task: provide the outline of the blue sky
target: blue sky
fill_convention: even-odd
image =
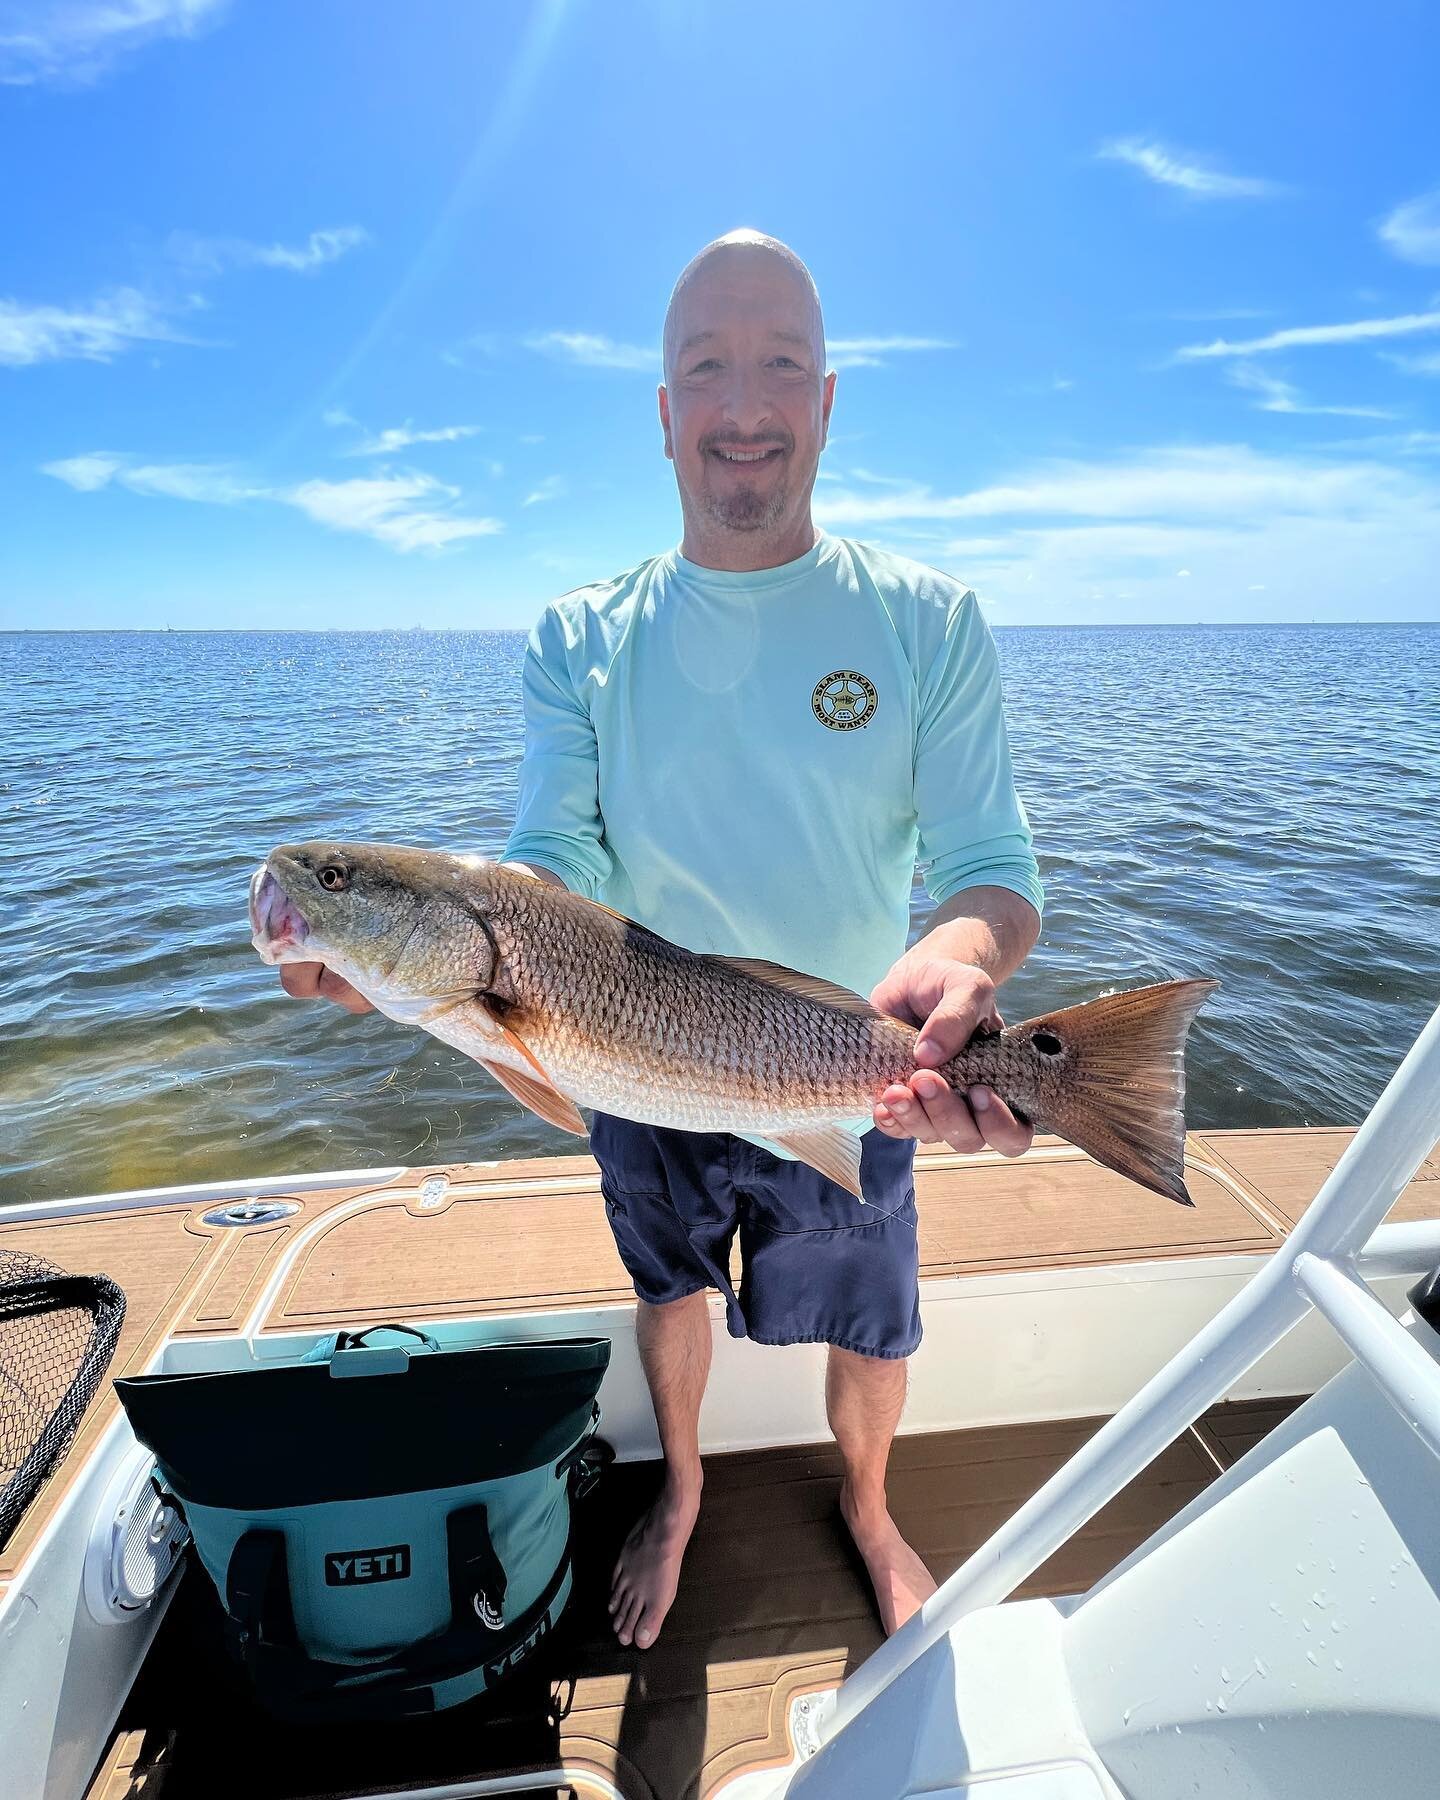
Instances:
[[[11,626],[526,626],[552,594],[620,570],[678,541],[678,507],[655,416],[659,322],[678,268],[710,236],[745,223],[790,241],[818,277],[839,392],[816,502],[822,523],[946,567],[975,586],[996,623],[1440,618],[1440,13],[1423,2],[1167,5],[837,0],[423,0],[0,0],[0,142],[4,259],[0,271],[0,624]]]

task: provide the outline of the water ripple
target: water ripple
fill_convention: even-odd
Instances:
[[[513,812],[521,735],[519,633],[243,634],[0,635],[0,1203],[250,1174],[565,1151],[575,1143],[519,1109],[467,1058],[385,1021],[288,1001],[248,946],[242,905],[249,870],[276,841],[334,834],[497,852]],[[1224,985],[1197,1022],[1190,1061],[1190,1122],[1226,1126],[1352,1122],[1360,1118],[1440,997],[1440,846],[1435,827],[1440,631],[1432,627],[1030,631],[998,632],[1018,778],[1032,818],[1049,897],[1043,942],[1002,998],[1011,1018],[1172,974],[1215,974]]]

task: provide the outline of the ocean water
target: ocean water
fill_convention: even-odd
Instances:
[[[576,1143],[519,1109],[478,1066],[415,1030],[286,997],[249,945],[245,895],[250,869],[280,840],[337,835],[498,852],[512,815],[521,742],[519,633],[0,634],[0,1203],[252,1175],[563,1152]],[[1192,1127],[1348,1123],[1359,1121],[1440,997],[1440,626],[1196,627],[997,631],[1018,781],[1030,813],[1049,898],[1042,942],[1000,998],[1011,1019],[1142,981],[1199,973],[1223,982],[1191,1034],[1188,1115]],[[917,884],[915,926],[930,909]]]

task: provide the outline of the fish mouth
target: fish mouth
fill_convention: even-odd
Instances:
[[[250,884],[249,904],[253,946],[262,958],[272,964],[287,961],[314,960],[314,953],[305,949],[310,933],[310,926],[266,863],[255,871]]]

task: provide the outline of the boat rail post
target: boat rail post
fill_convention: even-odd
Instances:
[[[1359,1254],[1440,1136],[1440,1012],[1436,1009],[1300,1221],[1243,1290],[944,1582],[915,1615],[840,1686],[834,1711],[820,1727],[821,1744],[830,1742],[865,1706],[968,1613],[1003,1600],[1206,1410],[1310,1310],[1315,1263],[1324,1262],[1352,1272]],[[806,1794],[805,1773],[814,1763],[802,1766],[787,1793]]]

